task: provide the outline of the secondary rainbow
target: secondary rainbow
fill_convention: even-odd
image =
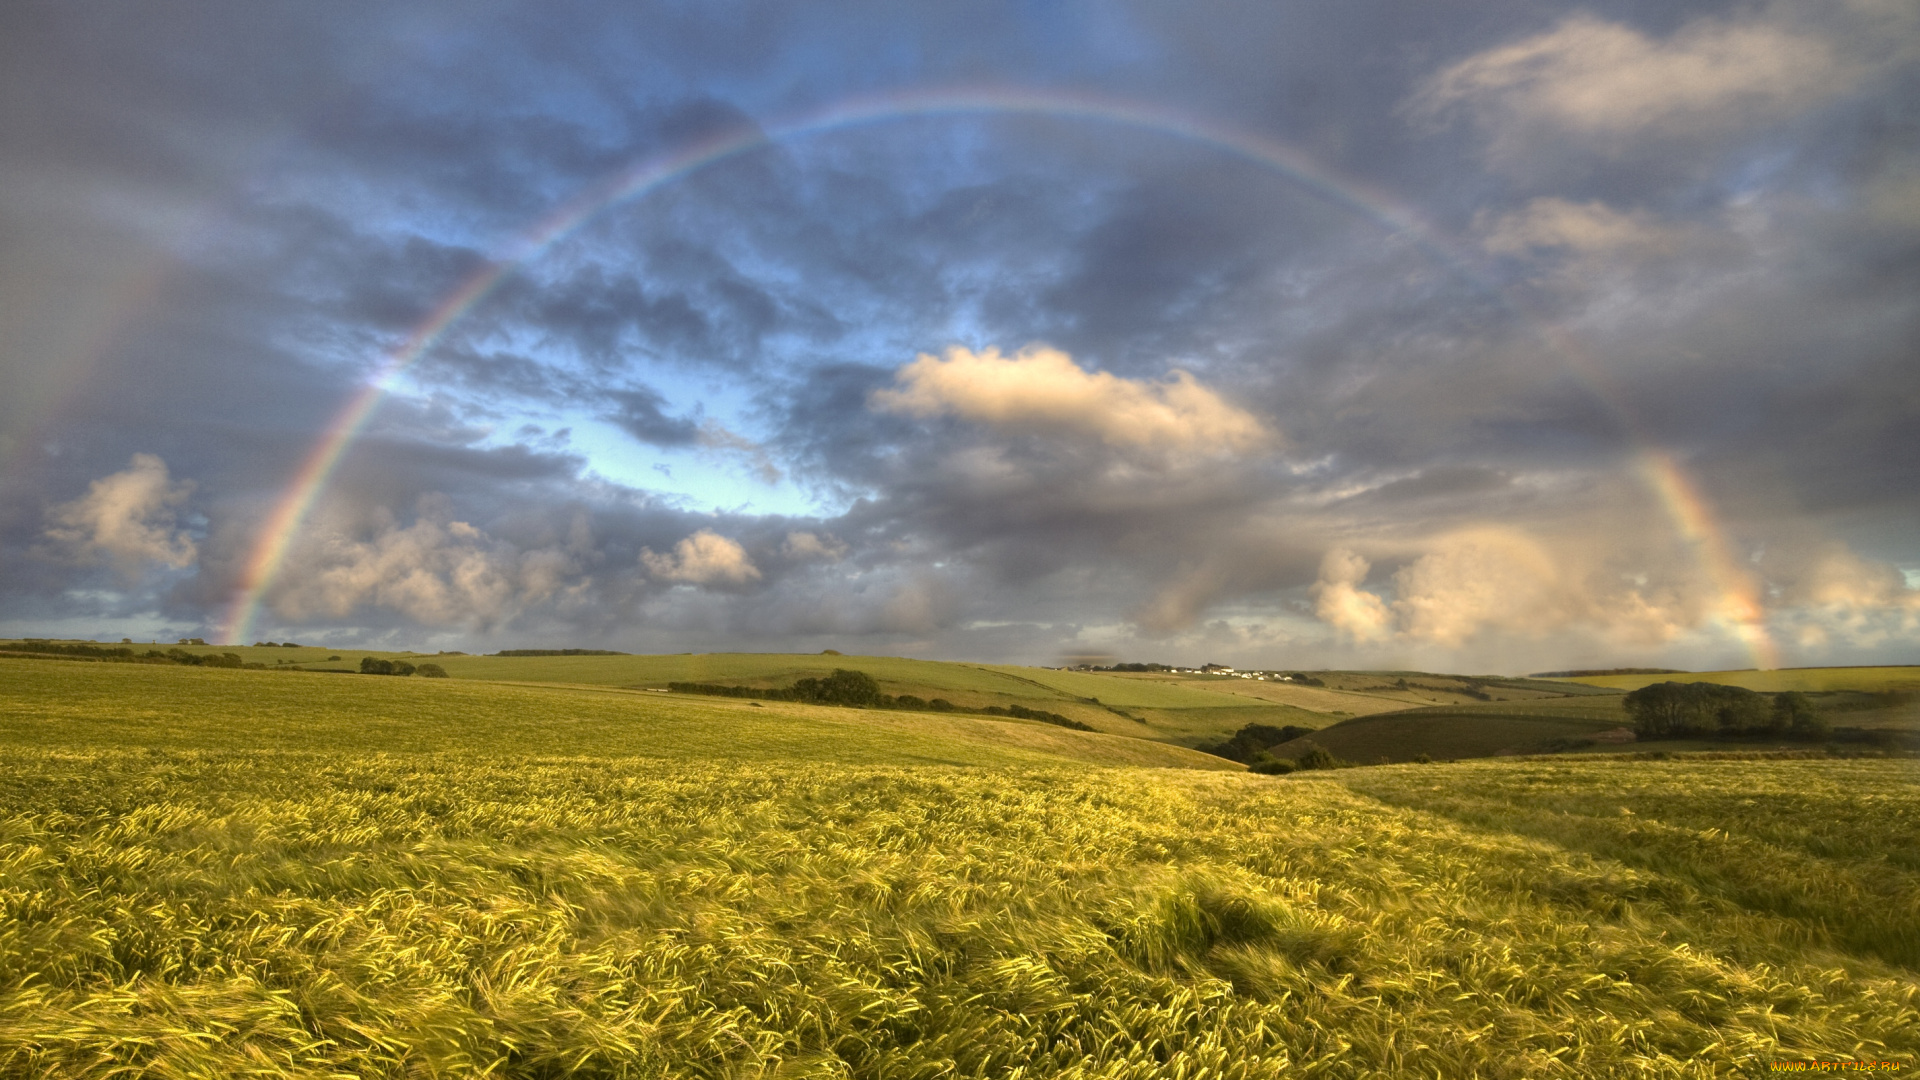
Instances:
[[[1606,393],[1595,367],[1546,322],[1523,310],[1417,214],[1378,189],[1327,170],[1303,152],[1283,142],[1148,104],[1070,92],[996,88],[908,92],[853,100],[776,125],[723,132],[635,166],[593,186],[526,229],[431,311],[328,425],[266,517],[243,567],[225,623],[224,640],[245,643],[296,537],[348,449],[399,379],[459,320],[514,271],[603,210],[646,195],[675,180],[735,156],[776,143],[871,123],[955,115],[1026,115],[1099,122],[1146,130],[1204,144],[1274,172],[1315,196],[1371,220],[1388,233],[1405,237],[1435,262],[1459,274],[1535,327],[1620,419],[1639,447],[1643,473],[1726,597],[1725,614],[1762,668],[1776,665],[1756,595],[1732,563],[1722,529],[1677,464],[1643,440],[1618,394]]]

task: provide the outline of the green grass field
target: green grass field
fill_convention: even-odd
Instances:
[[[665,686],[671,682],[705,682],[764,688],[790,685],[800,678],[824,676],[843,666],[873,675],[885,694],[945,698],[966,709],[1017,705],[1059,713],[1105,733],[1191,746],[1219,741],[1248,724],[1321,728],[1352,717],[1443,704],[1475,705],[1475,693],[1501,699],[1540,700],[1550,695],[1610,694],[1614,692],[1576,683],[1513,679],[1477,679],[1417,672],[1319,672],[1325,686],[1255,681],[1212,675],[1059,671],[1046,668],[937,662],[895,657],[812,654],[710,654],[504,657],[255,646],[184,646],[189,653],[236,653],[243,661],[278,669],[297,666],[310,671],[354,672],[365,657],[439,663],[453,679],[634,689]]]
[[[1850,690],[1877,692],[1920,689],[1920,666],[1892,666],[1888,667],[1841,667],[1722,671],[1651,675],[1623,675],[1589,676],[1555,681],[1570,682],[1625,691],[1664,681],[1719,683],[1764,692],[1802,691],[1807,692]]]
[[[1594,697],[1440,706],[1359,717],[1316,731],[1310,736],[1273,748],[1278,757],[1297,757],[1306,751],[1309,740],[1345,760],[1363,763],[1411,761],[1423,755],[1436,760],[1547,752],[1632,723],[1616,695]]]
[[[743,701],[622,690],[470,681],[0,659],[6,694],[0,698],[0,736],[12,747],[106,748],[310,752],[349,748],[360,753],[446,753],[572,757],[823,760],[862,764],[1011,765],[1062,761],[1236,770],[1236,764],[1164,743],[1081,732],[1020,720],[785,704],[774,710]]]
[[[1011,721],[694,698],[600,687],[0,659],[0,1075],[47,1077],[1609,1077],[1758,1075],[1774,1060],[1920,1060],[1920,773],[1912,760],[1525,759],[1261,777],[1167,744]]]

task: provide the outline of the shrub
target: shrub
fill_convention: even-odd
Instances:
[[[824,678],[803,678],[796,681],[792,688],[796,700],[812,703],[854,706],[876,706],[881,696],[877,682],[867,673],[837,668],[831,675]]]
[[[1273,747],[1311,733],[1313,729],[1291,725],[1280,727],[1254,723],[1244,726],[1230,738],[1220,743],[1204,744],[1196,747],[1203,752],[1250,764]]]
[[[444,668],[436,663],[429,662],[418,665],[414,673],[420,677],[431,678],[449,678],[448,674]]]
[[[1301,770],[1318,770],[1339,768],[1343,763],[1340,759],[1324,748],[1309,742],[1307,752],[1295,760],[1296,767]]]
[[[491,655],[497,657],[540,657],[563,656],[621,656],[630,654],[612,650],[565,648],[561,649],[516,649],[502,650]]]
[[[1798,692],[1787,692],[1775,695],[1773,706],[1771,729],[1777,732],[1786,732],[1800,738],[1817,739],[1825,736],[1828,731],[1828,724],[1815,710],[1805,694]]]
[[[1007,706],[1004,714],[1015,718],[1039,721],[1075,730],[1086,731],[1094,731],[1092,727],[1081,722],[1053,712],[1029,709],[1017,704]],[[996,709],[990,708],[986,712],[995,713]]]

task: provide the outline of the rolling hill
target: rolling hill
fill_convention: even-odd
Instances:
[[[1869,692],[1920,691],[1920,666],[1864,666],[1860,667],[1827,667],[1648,674],[1583,676],[1551,680],[1625,691],[1660,682],[1706,682],[1737,686],[1761,692],[1801,691],[1810,692],[1849,690]]]
[[[0,700],[0,737],[13,746],[193,748],[238,751],[401,753],[450,752],[539,757],[628,757],[814,760],[876,764],[1006,765],[1075,762],[1237,770],[1237,764],[1161,742],[1081,732],[1021,720],[790,704],[772,710],[743,701],[610,688],[430,679],[0,659],[7,694]]]
[[[1405,762],[1423,758],[1447,760],[1572,749],[1602,734],[1632,725],[1617,695],[1422,708],[1360,717],[1325,728],[1270,750],[1276,756],[1295,759],[1317,745],[1346,760],[1360,763]]]

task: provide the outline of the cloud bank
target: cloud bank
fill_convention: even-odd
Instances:
[[[836,649],[1039,663],[1070,654],[1287,666],[1422,666],[1491,671],[1752,663],[1749,634],[1726,594],[1748,592],[1787,662],[1912,662],[1920,645],[1912,583],[1920,577],[1920,366],[1920,162],[1907,118],[1920,86],[1920,10],[1904,0],[1499,8],[1368,0],[1348,4],[850,9],[617,8],[590,0],[561,11],[470,13],[432,1],[400,9],[208,5],[164,14],[65,6],[0,19],[10,106],[0,121],[0,628],[103,636],[220,635],[276,505],[320,439],[413,327],[458,298],[460,314],[388,391],[291,542],[254,636],[477,649],[563,643],[638,651]],[[1679,523],[1636,467],[1649,448],[1684,467],[1698,519]],[[758,130],[784,135],[632,189],[711,136]],[[573,220],[480,297],[454,296],[482,267],[559,220]],[[886,110],[961,85],[988,108]],[[852,104],[864,123],[787,126]]]

